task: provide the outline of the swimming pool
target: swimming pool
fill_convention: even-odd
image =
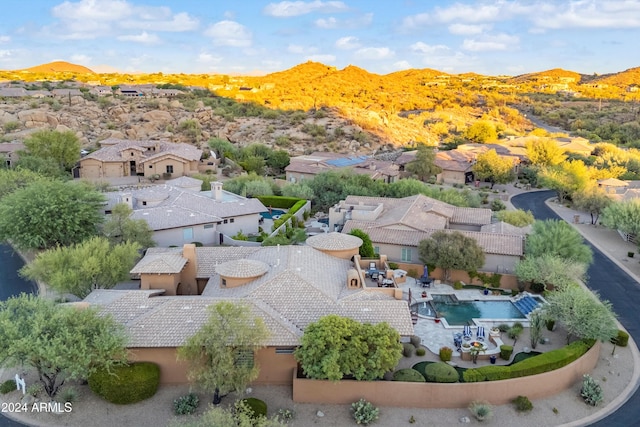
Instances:
[[[499,301],[459,301],[455,303],[448,303],[434,299],[433,301],[414,304],[412,310],[417,311],[419,315],[430,317],[434,317],[436,311],[440,317],[445,319],[450,326],[460,326],[470,324],[473,318],[505,320],[510,319],[524,319],[527,317],[510,301],[505,300]]]
[[[285,214],[285,211],[278,209],[272,209],[270,213],[269,211],[261,212],[260,214],[263,218],[268,219],[278,219],[281,215]],[[273,218],[276,217],[278,218]]]

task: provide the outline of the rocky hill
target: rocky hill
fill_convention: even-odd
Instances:
[[[54,61],[54,62],[43,64],[28,68],[22,71],[34,73],[69,73],[92,74],[96,74],[92,70],[86,67],[79,65],[63,61]]]

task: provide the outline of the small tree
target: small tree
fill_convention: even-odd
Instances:
[[[142,248],[147,248],[155,246],[152,236],[153,232],[146,221],[142,219],[137,220],[130,218],[133,211],[127,204],[121,203],[114,206],[111,214],[105,222],[102,229],[104,236],[107,237],[112,244],[120,244],[126,242],[135,242]]]
[[[491,183],[491,187],[492,189],[495,183],[501,184],[505,184],[514,180],[515,178],[513,159],[499,156],[495,150],[491,149],[484,153],[478,155],[476,163],[472,167],[474,173],[479,180],[489,179]]]
[[[24,143],[26,150],[29,154],[47,161],[51,161],[55,163],[65,170],[70,170],[80,158],[80,151],[81,147],[79,139],[73,131],[67,131],[61,132],[53,130],[44,130],[35,132],[25,139]]]
[[[535,219],[531,211],[526,211],[518,209],[516,210],[503,210],[498,212],[497,211],[495,215],[498,220],[508,223],[517,227],[524,227],[534,223]]]
[[[625,233],[634,234],[640,237],[640,200],[635,200],[612,203],[603,210],[602,223],[607,227],[620,230]]]
[[[581,235],[570,225],[564,221],[552,220],[546,220],[544,221],[536,221],[533,225],[532,232],[527,238],[525,245],[525,253],[527,257],[540,257],[546,254],[588,265],[592,262],[593,255],[591,249],[585,244]]]
[[[589,212],[591,219],[591,224],[597,224],[600,215],[602,214],[606,207],[612,203],[612,201],[603,190],[595,186],[591,186],[581,191],[576,192],[573,197],[574,206],[578,209]]]
[[[545,166],[556,166],[561,164],[567,159],[563,149],[558,144],[555,140],[548,138],[534,138],[536,139],[531,139],[526,142],[526,150],[529,161],[532,165]]]
[[[352,229],[349,234],[360,238],[363,242],[359,249],[359,255],[363,258],[372,258],[376,256],[374,248],[371,240],[368,234],[360,229]]]
[[[473,142],[482,143],[493,141],[497,140],[497,134],[496,129],[494,124],[488,121],[481,120],[476,122],[466,129],[463,136],[467,139]]]
[[[338,381],[344,377],[350,375],[359,380],[372,380],[381,378],[387,372],[393,370],[402,356],[402,346],[399,341],[399,333],[386,323],[380,323],[375,325],[367,324],[362,324],[352,319],[335,315],[328,315],[307,326],[301,339],[301,346],[293,353],[307,376],[311,378]]]
[[[425,181],[431,177],[436,175],[443,170],[435,164],[435,153],[434,148],[423,144],[419,144],[415,158],[415,159],[406,165],[405,170],[415,176],[421,181]]]
[[[261,318],[252,315],[248,305],[224,301],[213,305],[209,306],[209,319],[195,334],[188,339],[184,346],[178,349],[178,359],[187,361],[189,365],[188,378],[207,392],[213,393],[213,404],[219,404],[222,398],[231,392],[242,392],[248,383],[258,377],[259,368],[254,361],[254,352],[260,349],[269,335],[269,331]]]
[[[538,181],[543,186],[556,191],[560,203],[562,203],[569,197],[575,193],[582,190],[588,186],[590,178],[590,172],[584,163],[580,160],[574,160],[565,162],[558,166],[551,167],[543,167],[538,174]]]
[[[82,299],[96,289],[105,289],[112,288],[115,284],[128,278],[129,272],[139,257],[140,246],[133,241],[111,246],[105,237],[95,237],[72,246],[54,248],[38,254],[35,260],[21,269],[20,273],[30,279],[46,282],[51,288],[60,293],[70,293]]]
[[[57,305],[51,300],[25,294],[0,303],[0,359],[3,367],[32,366],[38,373],[38,377],[49,397],[54,397],[67,379],[85,379],[98,369],[107,369],[125,362],[127,354],[125,347],[126,339],[123,327],[109,316],[103,316],[93,309]]]
[[[516,275],[520,281],[543,284],[546,289],[549,285],[556,286],[562,286],[574,283],[585,278],[587,268],[586,264],[563,258],[549,254],[544,254],[540,256],[527,256],[524,260],[520,261],[516,264],[515,271]]]
[[[444,231],[437,231],[429,238],[421,241],[418,246],[419,258],[423,264],[434,265],[444,270],[444,281],[450,281],[450,271],[453,269],[467,271],[477,271],[484,265],[485,259],[485,255],[483,250],[475,240],[457,231],[450,232]]]
[[[545,324],[545,319],[539,312],[535,312],[530,315],[530,330],[529,328],[530,336],[530,340],[531,348],[535,349],[539,341],[542,336],[542,331]]]

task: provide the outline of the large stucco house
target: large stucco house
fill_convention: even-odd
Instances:
[[[394,182],[398,179],[400,174],[398,166],[391,161],[379,160],[369,156],[345,156],[344,154],[327,152],[314,152],[313,154],[291,157],[289,165],[285,168],[286,178],[287,182],[295,183],[314,178],[318,174],[329,171],[344,170],[348,169],[355,174],[366,175],[375,180],[382,180],[388,183]]]
[[[270,332],[264,343],[266,347],[253,355],[261,370],[256,384],[291,384],[296,363],[293,354],[307,325],[329,314],[337,314],[368,323],[387,322],[403,336],[413,335],[413,327],[407,302],[402,300],[402,290],[397,288],[367,288],[364,272],[351,258],[356,258],[362,239],[338,233],[323,234],[308,239],[308,246],[252,247],[198,247],[188,244],[178,248],[151,248],[131,272],[140,275],[141,290],[95,290],[84,301],[99,307],[125,326],[129,339],[128,347],[134,360],[152,361],[161,365],[161,383],[186,383],[186,363],[176,362],[176,348],[180,346],[207,321],[207,307],[220,301],[246,302],[253,314],[263,319]]]
[[[525,230],[505,224],[492,224],[492,213],[490,209],[458,207],[421,195],[402,198],[393,198],[354,196],[349,196],[329,210],[329,230],[341,229],[344,234],[359,228],[369,235],[376,251],[387,255],[390,261],[406,263],[420,263],[417,247],[420,241],[429,237],[438,230],[458,231],[476,240],[485,252],[485,264],[482,270],[487,272],[512,273],[518,260],[524,255]]]
[[[202,154],[202,150],[190,144],[154,141],[127,140],[110,138],[100,142],[101,148],[83,157],[79,162],[79,177],[88,179],[109,178],[115,178],[129,176],[143,176],[149,178],[156,176],[163,177],[176,177],[194,174],[198,172],[198,167]]]
[[[108,201],[104,213],[109,214],[112,207],[118,203],[125,203],[133,209],[132,219],[144,219],[153,231],[153,238],[157,245],[162,246],[181,245],[185,243],[198,242],[207,245],[224,243],[224,236],[233,236],[240,231],[245,234],[258,234],[261,217],[260,213],[269,210],[257,199],[244,197],[222,190],[222,182],[212,182],[210,191],[200,191],[202,181],[188,177],[180,177],[160,185],[155,185],[133,190],[107,193]]]

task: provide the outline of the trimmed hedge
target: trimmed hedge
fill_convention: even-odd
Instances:
[[[250,410],[252,412],[253,418],[258,418],[262,417],[266,418],[267,414],[267,404],[262,400],[255,398],[251,397],[243,399],[243,401],[247,406]]]
[[[425,377],[418,371],[414,369],[409,368],[405,369],[401,369],[394,372],[393,377],[393,381],[414,382],[426,382]]]
[[[307,201],[298,199],[299,201],[292,206],[287,213],[283,215],[278,219],[274,221],[273,229],[275,230],[291,218],[293,217],[296,212],[306,205]]]
[[[500,348],[500,357],[504,360],[509,360],[513,352],[513,346],[509,345],[501,345]]]
[[[430,364],[425,367],[424,372],[425,378],[427,382],[448,383],[454,383],[459,381],[459,377],[458,373],[455,368],[444,362],[439,362]]]
[[[274,208],[283,209],[289,209],[298,202],[304,199],[292,197],[276,196],[271,195],[267,196],[256,196],[255,198],[262,202],[265,206]],[[304,202],[306,203],[306,199]]]
[[[91,375],[88,380],[89,386],[92,391],[106,400],[112,403],[119,404],[129,404],[138,402],[151,397],[156,394],[160,380],[160,366],[151,362],[135,362],[128,365],[113,368],[111,373],[105,370],[100,370]]]
[[[2,394],[6,394],[15,390],[17,390],[16,383],[14,379],[9,379],[5,381],[0,385],[0,393]]]
[[[403,349],[403,355],[406,357],[412,357],[415,350],[415,346],[413,344],[409,343],[402,343]]]

